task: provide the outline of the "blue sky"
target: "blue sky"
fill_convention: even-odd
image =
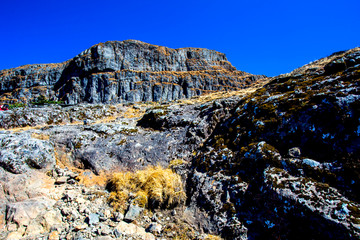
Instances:
[[[162,1],[135,1],[108,0],[96,1],[89,0],[35,1],[6,0],[1,2],[0,15],[0,27],[1,31],[0,44],[0,70],[27,64],[61,62],[69,59],[95,44],[111,40],[119,40],[134,39],[157,45],[167,46],[171,48],[192,47],[208,48],[225,53],[232,64],[239,70],[272,76],[288,72],[309,62],[329,55],[334,52],[360,46],[360,0],[339,0],[266,1],[254,0],[220,1],[204,0]]]

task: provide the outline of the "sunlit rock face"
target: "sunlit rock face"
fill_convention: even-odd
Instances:
[[[108,103],[150,101],[170,101],[190,97],[221,90],[235,90],[243,88],[263,77],[238,71],[227,61],[225,54],[213,50],[194,48],[173,49],[149,44],[134,40],[114,41],[98,44],[84,51],[75,57],[65,62],[57,64],[48,64],[28,65],[17,68],[0,71],[0,98],[4,101],[12,103],[17,101],[24,102],[36,101],[40,96],[50,100],[63,101],[69,104],[75,104],[84,102],[93,103]]]

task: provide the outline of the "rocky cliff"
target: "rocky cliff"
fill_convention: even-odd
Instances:
[[[0,151],[0,237],[10,239],[177,239],[357,239],[360,235],[360,158],[360,96],[360,48],[337,53],[304,66],[288,74],[278,76],[238,91],[214,93],[166,103],[82,104],[64,107],[53,105],[37,108],[27,107],[1,112]],[[166,177],[157,171],[146,180],[148,165],[171,169],[178,177]],[[181,177],[183,184],[172,189],[169,195],[169,189],[153,190]],[[84,62],[81,69],[94,69],[97,63]],[[170,61],[167,65],[176,69],[187,66]],[[185,194],[186,201],[174,201],[180,196]],[[143,65],[157,70],[161,66]],[[81,73],[70,77],[81,79]],[[161,207],[153,199],[161,199]]]
[[[0,71],[0,99],[4,102],[12,103],[17,101],[26,102],[36,101],[40,95],[50,100],[61,101],[70,104],[75,104],[84,102],[93,103],[116,103],[126,101],[130,102],[149,101],[170,101],[190,97],[221,90],[237,90],[245,87],[263,77],[250,74],[236,70],[227,60],[224,54],[212,50],[193,48],[172,49],[133,40],[121,41],[116,41],[101,43],[89,48],[70,60],[59,64],[48,64],[28,65],[17,68]]]

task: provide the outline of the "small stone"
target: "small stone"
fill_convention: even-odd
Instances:
[[[75,201],[79,204],[83,204],[87,201],[83,198],[79,197],[80,198],[76,198]]]
[[[87,223],[90,225],[94,225],[98,223],[99,223],[99,215],[94,213],[92,213],[88,216],[87,221]]]
[[[301,156],[301,152],[300,148],[296,147],[292,147],[294,148],[289,149],[288,153],[290,157],[299,158]]]
[[[154,216],[151,217],[151,219],[153,222],[158,222],[159,220],[156,213],[152,215]]]
[[[117,229],[116,228],[113,232],[113,233],[116,238],[120,238],[122,236],[121,232]]]
[[[68,172],[67,175],[69,177],[73,179],[74,179],[79,176],[77,173],[72,172]]]
[[[158,223],[152,223],[148,228],[147,230],[148,232],[160,234],[162,230],[162,225]]]
[[[75,184],[77,182],[73,179],[70,179],[66,181],[68,182],[66,183],[71,184]]]
[[[59,240],[60,236],[59,237],[59,232],[57,231],[54,231],[50,232],[50,233],[48,237],[48,240]]]
[[[106,236],[111,234],[111,231],[109,227],[103,224],[102,223],[99,227],[98,232],[100,235]]]
[[[7,226],[7,231],[8,231],[12,232],[17,230],[18,227],[17,224],[11,223],[10,222]]]
[[[124,219],[124,215],[122,213],[118,212],[114,212],[113,216],[114,214],[114,220],[117,222],[119,222],[123,220]]]
[[[68,202],[74,201],[75,200],[77,195],[76,194],[76,193],[72,191],[68,191],[70,192],[65,193],[63,197],[64,200]]]
[[[57,167],[56,170],[55,170],[58,175],[59,176],[63,176],[64,174],[64,170],[60,168]]]
[[[67,207],[65,207],[61,209],[61,214],[65,216],[67,216],[71,214],[71,209]]]
[[[63,176],[58,178],[57,178],[55,182],[56,186],[57,185],[65,184],[67,182],[68,178],[67,176]]]
[[[87,224],[82,224],[80,225],[76,225],[74,228],[75,231],[78,231],[86,229],[88,226]]]
[[[136,205],[132,205],[132,203],[129,207],[129,208],[126,214],[125,215],[124,220],[127,221],[131,222],[135,220],[141,213],[144,209]]]
[[[99,236],[94,239],[98,240],[112,240],[113,238],[109,236]]]
[[[151,220],[149,216],[144,216],[143,218],[145,222],[149,223],[150,221],[151,223]]]
[[[105,209],[103,213],[103,217],[108,219],[109,218],[111,217],[111,211],[109,209]]]

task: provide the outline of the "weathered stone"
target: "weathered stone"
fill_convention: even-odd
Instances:
[[[87,228],[89,226],[86,224],[82,224],[78,225],[75,225],[74,230],[77,231],[83,230]]]
[[[55,159],[54,146],[49,141],[36,139],[31,137],[30,133],[18,133],[14,134],[4,133],[0,133],[0,143],[2,147],[0,151],[0,166],[9,171],[13,173],[22,173],[27,172],[29,168],[33,168],[40,169],[53,167],[55,164]]]
[[[62,177],[58,177],[60,178],[56,179],[55,184],[62,184],[66,183],[69,178],[68,176],[64,176]]]
[[[124,219],[124,215],[122,213],[118,212],[114,212],[113,214],[114,216],[114,220],[117,222],[119,222],[123,220]]]
[[[95,225],[99,223],[99,215],[94,213],[91,213],[87,218],[87,223],[90,225]]]
[[[45,231],[48,231],[53,228],[61,225],[62,224],[61,215],[59,211],[60,210],[55,209],[54,210],[50,210],[48,211],[43,215],[39,218],[38,216],[38,220],[41,224]]]
[[[290,157],[299,158],[301,156],[301,152],[299,148],[298,147],[295,147],[288,150],[290,151],[288,153]]]
[[[163,226],[161,224],[157,223],[152,223],[147,229],[148,232],[150,232],[154,234],[160,234],[163,228]]]
[[[136,205],[130,204],[128,209],[124,217],[124,220],[127,221],[131,222],[133,221],[141,214],[144,209]]]
[[[99,224],[98,229],[99,236],[100,235],[105,235],[103,236],[109,235],[111,234],[111,230],[107,225],[103,224]]]
[[[155,240],[155,236],[153,234],[149,233],[146,232],[144,228],[139,227],[132,223],[120,222],[116,227],[117,232],[128,237],[137,237],[141,239],[148,240]]]
[[[40,199],[33,199],[24,202],[10,203],[7,206],[6,221],[9,223],[13,222],[17,224],[19,226],[28,226],[32,220],[39,216],[39,215],[47,209],[54,204],[54,202],[50,200]]]

